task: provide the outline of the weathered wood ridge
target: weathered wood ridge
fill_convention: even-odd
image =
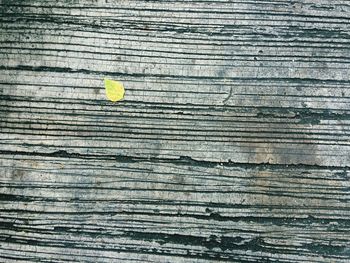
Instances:
[[[243,262],[349,262],[350,258],[350,25],[350,2],[339,0],[195,0],[191,1],[73,0],[1,0],[0,12],[0,262],[209,262],[220,261]],[[105,77],[122,81],[126,89],[126,99],[115,104],[106,100],[103,83]]]

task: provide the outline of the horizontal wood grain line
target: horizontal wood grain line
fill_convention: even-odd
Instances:
[[[304,135],[307,138],[324,138],[337,136],[341,140],[349,136],[350,129],[342,128],[335,130],[336,125],[317,125],[317,127],[304,127],[292,122],[286,127],[277,127],[282,124],[278,122],[273,123],[266,120],[259,125],[259,129],[255,126],[248,123],[259,124],[259,122],[249,121],[232,120],[232,122],[236,122],[235,125],[212,125],[203,120],[197,120],[203,123],[202,127],[192,128],[192,124],[188,123],[180,123],[176,126],[171,123],[156,124],[148,122],[141,118],[133,121],[134,118],[125,116],[119,119],[117,124],[110,121],[100,120],[100,125],[96,127],[95,121],[81,120],[83,118],[67,120],[67,116],[65,115],[60,119],[55,120],[42,118],[38,119],[18,118],[17,116],[15,121],[3,120],[2,128],[31,131],[56,131],[60,130],[75,131],[108,132],[121,132],[124,130],[144,130],[145,135],[151,132],[155,134],[193,134],[204,135],[204,133],[223,136],[233,135],[237,133],[242,134],[242,137],[247,137],[248,134],[260,136],[269,134],[271,138],[288,135],[299,138]],[[226,128],[225,131],[219,129],[220,126]],[[128,125],[126,128],[121,125]],[[242,123],[244,124],[238,125],[236,123]],[[130,121],[125,118],[130,118]],[[219,119],[217,123],[221,122]]]
[[[17,71],[45,72],[70,73],[76,73],[93,74],[100,75],[121,76],[125,76],[139,78],[147,77],[172,78],[188,79],[205,80],[222,80],[224,77],[216,76],[208,76],[188,75],[184,75],[157,73],[153,74],[141,73],[119,72],[113,71],[102,71],[79,68],[76,69],[68,67],[37,66],[26,65],[8,66],[1,65],[0,70]],[[309,77],[274,77],[246,77],[248,78],[240,77],[228,77],[224,79],[231,80],[248,80],[271,81],[291,81],[316,83],[320,82],[325,83],[343,83],[347,84],[350,83],[350,79],[315,78]]]
[[[81,21],[96,17],[102,20],[113,21],[121,21],[126,22],[134,20],[125,20],[128,15],[135,20],[139,20],[144,23],[149,22],[147,18],[156,20],[157,16],[169,16],[171,14],[171,20],[181,19],[182,22],[186,18],[191,21],[188,23],[181,22],[184,24],[193,25],[197,25],[194,20],[199,19],[203,20],[203,16],[197,18],[196,15],[209,14],[209,16],[204,16],[209,23],[207,25],[214,25],[223,26],[223,24],[218,22],[218,19],[225,21],[225,15],[229,15],[232,20],[232,15],[236,15],[234,19],[241,21],[247,20],[270,21],[284,21],[289,20],[286,18],[293,18],[290,20],[297,22],[308,22],[327,23],[331,24],[336,23],[340,23],[336,20],[348,21],[350,19],[347,15],[342,16],[336,15],[332,16],[327,13],[320,14],[312,13],[277,12],[268,8],[264,10],[250,8],[245,10],[237,8],[227,11],[219,10],[215,11],[212,9],[202,10],[193,8],[184,10],[168,9],[169,8],[159,9],[160,8],[149,9],[145,6],[138,8],[123,8],[121,5],[116,8],[110,7],[106,8],[101,12],[92,9],[91,12],[85,12],[81,15],[77,14],[73,16],[68,13],[56,13],[59,9],[54,6],[42,6],[29,9],[22,8],[27,6],[21,5],[21,8],[10,13],[11,12],[4,13],[6,19],[17,17],[26,17],[31,18],[34,20],[42,17],[52,22],[54,18],[64,18],[70,21],[76,20]],[[75,8],[70,6],[62,8],[61,9],[73,10]],[[76,7],[77,11],[83,10],[84,6]],[[123,15],[123,21],[115,15],[119,14]],[[48,9],[50,16],[48,17],[44,10]],[[157,20],[158,23],[167,23],[162,21]],[[251,14],[252,18],[246,18]],[[210,23],[211,20],[218,23]],[[264,15],[257,18],[257,15],[262,15]],[[183,14],[183,16],[176,15],[178,14]],[[12,9],[15,5],[11,5]],[[237,15],[243,15],[241,17]]]
[[[234,39],[230,38],[226,39],[204,38],[199,38],[195,39],[187,36],[168,35],[170,36],[157,35],[150,37],[146,34],[142,34],[138,31],[133,31],[133,33],[124,32],[116,37],[115,33],[111,32],[103,32],[87,30],[88,29],[80,30],[79,28],[65,29],[64,31],[59,27],[52,29],[45,27],[29,28],[31,27],[22,27],[16,24],[16,28],[6,28],[6,31],[2,30],[2,34],[7,38],[1,39],[3,43],[6,43],[15,37],[16,40],[21,39],[21,43],[24,44],[28,42],[28,39],[33,39],[39,32],[53,39],[58,43],[59,38],[69,37],[71,41],[76,39],[91,40],[99,41],[104,40],[101,45],[107,44],[107,41],[118,41],[118,45],[122,45],[121,41],[135,43],[135,38],[137,38],[137,42],[144,43],[154,43],[160,46],[164,43],[165,47],[181,44],[181,48],[186,49],[193,50],[193,47],[203,46],[215,47],[214,52],[218,52],[219,48],[230,47],[261,48],[281,48],[289,50],[290,48],[292,53],[304,52],[309,49],[328,49],[326,50],[332,49],[332,54],[336,53],[335,51],[341,50],[345,51],[349,49],[349,48],[344,41],[344,46],[340,46],[339,43],[335,47],[336,42],[328,42],[324,39],[321,41],[300,39],[296,42],[308,44],[310,46],[302,45],[296,45],[295,39],[290,39],[286,40],[282,38],[278,39],[273,38],[269,39],[261,37],[258,39]],[[260,54],[259,50],[255,50],[255,54]],[[72,43],[63,42],[68,46]],[[324,44],[326,45],[315,46],[315,44]],[[79,32],[79,37],[74,33]],[[71,35],[66,33],[71,31]],[[295,50],[296,48],[300,48],[300,50]],[[157,51],[161,52],[162,48]],[[188,46],[192,48],[185,48]]]
[[[11,51],[14,50],[21,50],[20,54],[27,55],[36,55],[55,56],[60,57],[88,59],[89,58],[103,61],[106,59],[99,59],[93,56],[89,57],[68,55],[68,53],[81,53],[85,55],[91,54],[108,56],[113,55],[119,55],[122,57],[136,57],[142,55],[142,58],[155,58],[153,57],[177,60],[190,60],[195,59],[194,63],[189,65],[196,65],[200,61],[230,61],[275,62],[293,62],[306,62],[310,63],[323,62],[342,63],[346,64],[350,58],[348,57],[344,57],[344,53],[339,53],[339,56],[333,56],[336,54],[327,55],[323,56],[300,52],[300,55],[294,52],[280,54],[267,54],[251,53],[251,51],[237,50],[237,53],[228,53],[224,50],[220,53],[215,53],[216,50],[208,49],[208,53],[204,53],[203,50],[194,52],[193,48],[187,49],[192,51],[184,51],[153,49],[121,48],[112,52],[102,51],[100,52],[92,49],[97,47],[109,49],[113,49],[110,47],[105,47],[81,44],[77,43],[43,43],[29,41],[22,46],[6,45],[1,45],[2,50],[8,50],[5,52],[1,52],[0,54],[9,55],[9,54],[18,55],[18,51]],[[41,46],[48,45],[51,47],[33,47],[29,44],[36,44]],[[57,54],[53,53],[49,53],[43,54],[42,51],[57,52]],[[84,47],[91,48],[91,50],[87,49],[83,50],[77,47]],[[124,51],[132,51],[132,54],[126,54]],[[133,60],[122,60],[126,62],[133,62]],[[12,41],[4,43],[11,45]],[[27,50],[31,52],[24,53],[23,50]],[[61,53],[67,54],[67,56],[59,55]],[[156,53],[163,53],[168,55],[160,55]],[[137,60],[141,63],[146,63],[143,61]],[[171,54],[176,54],[176,56],[171,56]],[[40,52],[39,54],[32,51]],[[248,57],[252,60],[247,60]],[[135,53],[135,51],[139,52],[141,53]],[[146,52],[151,54],[146,54]]]
[[[144,56],[142,53],[142,62],[140,62],[140,58],[136,54],[132,55],[123,55],[123,57],[134,56],[135,60],[122,58],[113,60],[113,63],[137,63],[139,66],[152,64],[153,66],[157,65],[180,66],[184,66],[189,67],[194,66],[198,67],[215,69],[215,67],[222,67],[223,65],[218,63],[209,65],[206,63],[209,61],[222,61],[219,59],[212,59],[190,58],[167,58],[163,57],[166,61],[159,61],[157,56]],[[286,62],[291,63],[291,60],[287,58],[283,60],[262,60],[252,56],[250,60],[231,58],[230,61],[235,62],[231,67],[231,69],[238,68],[261,68],[290,68],[290,65],[279,65]],[[43,52],[36,53],[34,52],[22,53],[23,48],[18,48],[21,52],[13,53],[9,52],[0,59],[0,61],[6,61],[10,58],[12,53],[16,58],[20,54],[30,56],[35,55],[39,55],[43,57],[43,59],[53,57],[57,62],[62,61],[69,60],[73,61],[77,58],[80,62],[85,60],[91,62],[108,62],[112,63],[108,54],[105,54],[106,58],[94,57],[85,57],[68,55],[48,54],[43,54]],[[346,70],[349,68],[346,64],[350,64],[350,58],[349,61],[323,60],[316,61],[295,59],[292,63],[294,63],[293,70],[304,69],[325,69],[324,63],[328,63],[327,68],[330,69]],[[191,59],[202,60],[204,62],[198,62],[198,61],[189,63],[183,60],[193,60]],[[260,65],[265,62],[270,64],[266,65]],[[151,60],[143,59],[147,57]],[[10,48],[14,50],[17,48]],[[84,54],[86,52],[80,51]]]
[[[329,145],[350,146],[349,138],[339,138],[339,136],[331,138],[323,137],[319,136],[315,137],[307,136],[308,137],[296,136],[277,136],[273,133],[274,136],[264,135],[259,134],[247,135],[248,131],[245,135],[240,134],[232,135],[219,134],[177,133],[162,133],[139,131],[132,131],[132,136],[130,131],[102,131],[70,130],[65,128],[59,129],[40,129],[30,128],[30,132],[23,128],[16,128],[0,127],[2,130],[2,134],[21,135],[39,135],[46,138],[47,141],[51,137],[58,139],[62,137],[77,138],[89,138],[93,137],[96,142],[102,141],[119,142],[123,139],[131,139],[146,140],[150,142],[160,140],[164,141],[179,142],[183,143],[188,142],[209,142],[248,143],[270,143],[279,144],[284,143],[310,145]],[[208,139],[209,135],[213,138]]]
[[[209,167],[214,167],[224,165],[225,167],[228,166],[236,167],[236,166],[248,169],[249,168],[253,169],[253,168],[265,170],[266,169],[284,169],[288,168],[293,169],[301,168],[308,169],[306,168],[313,169],[340,170],[342,172],[347,169],[341,166],[324,166],[320,165],[298,164],[279,164],[263,163],[259,164],[249,163],[244,163],[234,162],[231,160],[225,162],[223,161],[219,162],[202,160],[197,160],[187,156],[180,156],[177,158],[144,157],[137,156],[117,155],[86,154],[69,152],[70,151],[62,150],[51,152],[6,151],[2,150],[1,149],[0,154],[5,156],[9,155],[14,157],[17,156],[30,156],[49,157],[75,159],[87,159],[110,160],[115,160],[123,162],[131,163],[139,161],[153,161],[159,163],[166,163],[168,162],[178,164],[186,164],[190,166]]]

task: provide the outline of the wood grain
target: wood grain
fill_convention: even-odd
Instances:
[[[213,1],[135,1],[83,0],[39,1],[1,0],[0,8],[0,262],[214,262],[219,261],[242,262],[349,262],[350,258],[350,171],[350,4],[346,1],[307,0],[299,1],[267,0]],[[106,100],[103,83],[105,77],[123,82],[126,92],[124,100],[115,104]]]

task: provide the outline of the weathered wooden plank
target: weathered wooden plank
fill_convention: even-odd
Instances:
[[[322,111],[298,109],[293,110],[219,107],[209,108],[205,107],[168,104],[142,104],[131,102],[120,103],[117,107],[106,102],[98,103],[96,101],[43,99],[26,99],[7,97],[2,103],[4,115],[2,125],[2,149],[6,151],[16,151],[54,152],[62,149],[71,153],[86,154],[123,155],[145,157],[155,157],[176,159],[180,156],[185,156],[198,160],[246,163],[301,163],[334,166],[346,166],[350,163],[348,118],[344,115],[326,114]]]
[[[80,0],[64,1],[14,1],[2,0],[0,7],[0,261],[9,262],[51,261],[104,262],[205,262],[222,261],[245,262],[346,262],[350,260],[349,215],[350,117],[349,17],[350,6],[348,1],[309,0],[297,1],[272,0],[260,1],[131,1]],[[121,80],[126,88],[125,100],[113,105],[106,100],[103,88],[104,77]]]
[[[259,261],[265,257],[283,262],[304,261],[320,261],[335,258],[339,263],[348,261],[350,240],[347,234],[349,230],[349,172],[341,168],[335,169],[286,166],[246,166],[211,164],[185,160],[173,161],[102,158],[98,159],[50,157],[23,155],[10,156],[5,154],[1,159],[2,206],[0,219],[5,227],[1,231],[2,243],[23,244],[25,251],[37,250],[36,259],[46,257],[58,260],[68,244],[74,257],[79,260],[81,249],[94,249],[100,258],[108,259],[109,253],[122,252],[176,256],[188,261],[192,258],[252,261]],[[12,252],[13,245],[5,245],[0,253],[20,256],[24,251]],[[51,246],[57,254],[49,254]]]
[[[133,129],[133,135],[142,139],[142,143],[133,139],[115,143],[106,142],[112,149],[101,143],[96,153],[140,155],[135,150],[134,143],[148,156],[189,156],[195,159],[257,163],[263,162],[280,163],[300,163],[347,166],[349,162],[349,137],[346,126],[349,119],[349,75],[348,18],[345,13],[350,7],[342,2],[329,5],[308,2],[288,4],[285,0],[261,3],[251,2],[235,3],[211,2],[215,9],[211,11],[209,2],[166,3],[141,2],[141,6],[126,0],[121,6],[86,3],[70,7],[39,2],[33,4],[4,6],[2,51],[3,73],[0,81],[7,87],[2,91],[6,103],[17,110],[5,108],[6,118],[16,118],[18,109],[28,113],[28,109],[23,108],[19,100],[51,103],[44,108],[55,107],[50,113],[57,112],[57,104],[70,103],[83,115],[87,110],[101,121],[112,121],[111,116],[104,112],[119,112],[120,108],[106,107],[98,117],[95,112],[107,104],[102,90],[102,78],[108,76],[123,80],[127,88],[127,96],[123,106],[145,108],[137,113],[147,126],[164,133],[159,124],[166,120],[169,128],[174,129],[180,119],[184,119],[183,109],[196,111],[198,105],[210,121],[224,119],[230,126],[244,110],[258,118],[244,119],[252,124],[252,129],[259,131],[271,125],[288,130],[300,129],[290,133],[267,137],[250,130],[233,134],[226,123],[214,122],[223,129],[215,128],[215,135],[208,129],[201,127],[202,134],[210,140],[201,139],[200,145],[185,129],[176,134],[167,132],[168,140],[151,140],[143,126],[137,125],[136,129],[145,136],[138,136]],[[28,151],[23,145],[16,145],[14,138],[31,145],[33,140],[42,144],[34,150],[53,152],[61,149],[61,137],[27,136],[21,138],[15,130],[22,132],[22,124],[14,123],[6,126],[7,147],[21,151]],[[78,148],[73,150],[78,153],[85,153],[86,138],[76,138],[64,146]],[[207,126],[206,122],[187,116],[189,127],[198,125]],[[149,121],[150,108],[158,108],[158,119],[152,115],[153,121]],[[173,110],[171,121],[163,108]],[[230,133],[234,139],[225,139],[224,133]],[[64,114],[70,114],[70,108],[63,107]],[[322,129],[328,129],[324,135],[318,136]],[[129,134],[129,126],[120,128]],[[44,116],[31,114],[33,118],[39,119]],[[269,133],[279,133],[272,126]],[[35,111],[33,105],[29,103],[30,112]],[[293,126],[296,120],[300,121],[299,127]],[[121,140],[123,135],[113,133]],[[79,126],[83,132],[89,128]],[[332,10],[333,17],[327,13]],[[91,137],[98,135],[90,133]]]

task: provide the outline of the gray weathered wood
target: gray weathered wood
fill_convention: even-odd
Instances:
[[[301,1],[272,0],[210,1],[111,1],[103,0],[39,1],[1,0],[0,8],[0,262],[68,262],[210,262],[217,261],[252,262],[350,262],[350,183],[349,178],[350,156],[350,5],[348,1],[305,0]],[[106,100],[103,84],[104,77],[122,81],[126,89],[125,100],[114,104]]]

